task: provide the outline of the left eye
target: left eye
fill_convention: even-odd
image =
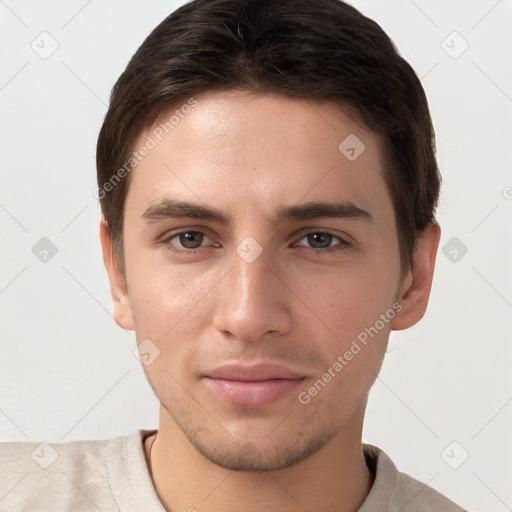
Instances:
[[[334,246],[338,243],[342,245],[349,245],[344,240],[337,236],[327,232],[312,232],[303,237],[299,242],[305,239],[312,249],[326,249],[332,246],[332,242],[335,241]],[[305,245],[300,243],[299,243],[296,245]]]

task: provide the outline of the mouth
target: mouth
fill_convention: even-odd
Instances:
[[[227,365],[211,370],[204,375],[203,380],[208,387],[220,398],[235,405],[247,407],[263,407],[271,404],[283,398],[299,387],[306,377],[292,370],[280,365],[265,363],[250,366],[237,364]]]

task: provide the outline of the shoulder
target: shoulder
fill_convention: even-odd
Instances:
[[[120,437],[105,440],[83,441],[75,441],[63,443],[33,442],[8,442],[0,443],[0,511],[36,510],[40,511],[75,510],[100,510],[107,512],[119,510],[110,490],[109,473],[109,453],[114,452],[122,457],[128,439],[140,437],[141,430],[130,436]]]
[[[394,512],[437,512],[441,510],[445,512],[468,512],[431,487],[399,471],[389,457],[380,449],[374,446],[365,444],[363,448],[368,464],[373,467],[376,476],[371,491],[359,512],[379,511]]]

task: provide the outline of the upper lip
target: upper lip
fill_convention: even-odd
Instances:
[[[204,376],[216,379],[247,381],[261,381],[275,379],[300,379],[305,376],[280,364],[265,362],[250,365],[237,363],[226,364],[206,372]]]

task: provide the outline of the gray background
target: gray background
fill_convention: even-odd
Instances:
[[[158,404],[134,355],[135,336],[118,328],[111,317],[111,300],[98,237],[99,206],[92,194],[95,183],[95,144],[112,85],[146,35],[182,1],[36,1],[0,0],[0,336],[0,441],[64,441],[107,438],[157,426]],[[392,334],[387,357],[371,396],[363,439],[386,450],[400,469],[440,490],[468,509],[501,512],[512,509],[512,386],[511,382],[512,284],[512,183],[510,146],[512,139],[512,1],[373,0],[351,2],[383,27],[420,76],[428,97],[436,131],[439,163],[445,181],[438,216],[443,232],[429,311],[422,322],[408,331]],[[39,252],[49,248],[46,236],[57,249],[56,254]]]

